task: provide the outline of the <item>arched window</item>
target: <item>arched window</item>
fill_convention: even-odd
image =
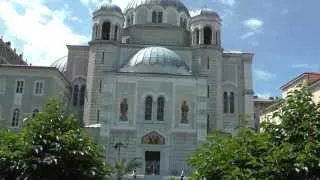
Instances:
[[[228,100],[228,93],[226,92],[224,92],[223,99],[224,109],[224,113],[228,113],[228,105],[229,107],[228,103],[229,105]]]
[[[199,29],[196,29],[195,32],[195,44],[200,44],[199,40],[200,38],[200,34]]]
[[[152,23],[157,23],[157,13],[158,12],[154,11],[152,13]]]
[[[235,99],[234,92],[231,92],[230,95],[230,113],[234,113],[235,105],[234,100],[235,102]]]
[[[80,105],[83,106],[84,104],[85,98],[85,94],[86,86],[84,85],[82,85],[80,91]]]
[[[159,11],[161,12],[158,12],[158,22],[156,23],[162,23],[162,18],[163,20],[162,16],[163,18],[163,12]]]
[[[180,18],[180,25],[182,28],[186,28],[187,26],[187,20],[185,18],[181,17]]]
[[[211,43],[212,41],[212,31],[210,27],[205,27],[204,30],[204,44],[208,45],[213,43]]]
[[[38,109],[34,109],[32,115],[33,118],[35,118],[37,113],[39,113],[39,110]]]
[[[73,89],[73,105],[76,106],[78,105],[78,100],[79,86],[77,85],[75,85]]]
[[[154,11],[152,13],[152,23],[162,23],[163,19],[163,12],[159,11],[160,12]]]
[[[128,17],[127,15],[127,26],[130,25],[131,25],[131,21],[129,20],[131,20],[129,15]]]
[[[104,24],[103,22],[102,29],[102,40],[110,40],[110,29],[111,25],[110,22],[105,22]]]
[[[212,44],[212,29],[209,27],[205,27],[203,31],[204,31],[204,44],[205,44],[207,45]]]
[[[118,25],[115,26],[114,35],[114,40],[118,40]]]
[[[151,96],[147,96],[145,100],[145,120],[151,120],[152,118],[152,108],[153,98]]]
[[[97,123],[100,123],[100,110],[97,110]]]
[[[17,108],[13,111],[12,121],[11,126],[14,127],[18,127],[19,123],[20,114],[20,110]]]
[[[157,104],[157,120],[159,121],[163,121],[164,119],[164,109],[165,101],[164,97],[158,97]]]
[[[132,25],[134,22],[134,16],[133,13],[130,17],[130,21]]]
[[[209,135],[210,131],[210,116],[211,115],[207,114],[207,135]]]
[[[98,39],[98,25],[96,24],[94,24],[93,29],[93,35],[92,39],[94,40]]]

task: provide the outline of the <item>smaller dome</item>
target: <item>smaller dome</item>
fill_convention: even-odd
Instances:
[[[65,57],[60,58],[52,63],[50,66],[50,67],[54,67],[58,69],[59,71],[63,73],[66,72],[67,68],[67,56],[63,56]]]
[[[103,11],[117,12],[122,14],[122,10],[121,9],[118,5],[112,4],[111,3],[106,1],[103,1],[99,3],[97,7],[98,7],[96,11],[94,12]]]
[[[107,5],[103,5],[99,8],[102,10],[115,11],[121,13],[122,13],[122,11],[120,7],[114,4],[105,4]]]

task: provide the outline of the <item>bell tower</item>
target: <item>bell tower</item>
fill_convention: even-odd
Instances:
[[[194,50],[194,67],[196,67],[192,70],[201,76],[207,76],[207,123],[208,129],[219,129],[223,127],[222,118],[222,112],[221,101],[222,94],[221,94],[222,70],[223,67],[222,62],[222,56],[223,50],[221,46],[221,24],[222,20],[217,13],[211,10],[207,9],[203,9],[195,16],[191,18],[190,26],[191,28],[191,45]]]
[[[84,120],[85,124],[89,124],[102,123],[100,122],[103,118],[102,109],[102,97],[104,74],[106,72],[115,71],[119,65],[118,61],[120,54],[120,50],[119,46],[121,42],[122,36],[122,31],[124,23],[124,17],[121,9],[119,6],[110,4],[111,3],[105,1],[100,3],[100,7],[95,11],[93,13],[93,18],[92,39],[89,43],[89,59],[87,77],[87,100],[85,104]]]

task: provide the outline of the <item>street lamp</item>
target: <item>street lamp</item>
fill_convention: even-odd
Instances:
[[[124,148],[128,148],[129,140],[128,138],[125,138],[125,140],[120,140],[122,139],[113,137],[113,139],[110,144],[111,144],[112,147],[116,150],[117,150],[118,156],[118,160],[120,160],[120,154],[122,146]],[[118,140],[115,140],[116,139]]]

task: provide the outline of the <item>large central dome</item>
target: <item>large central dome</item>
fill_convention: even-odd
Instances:
[[[139,50],[129,61],[129,62],[120,69],[120,72],[126,72],[149,73],[168,74],[185,75],[190,75],[189,69],[184,60],[178,55],[173,51],[163,47],[149,47]]]
[[[155,6],[157,5],[165,8],[168,7],[174,7],[179,11],[184,11],[189,17],[190,15],[188,9],[180,0],[132,0],[128,5],[125,10],[125,12],[130,9],[134,9],[141,6]]]

